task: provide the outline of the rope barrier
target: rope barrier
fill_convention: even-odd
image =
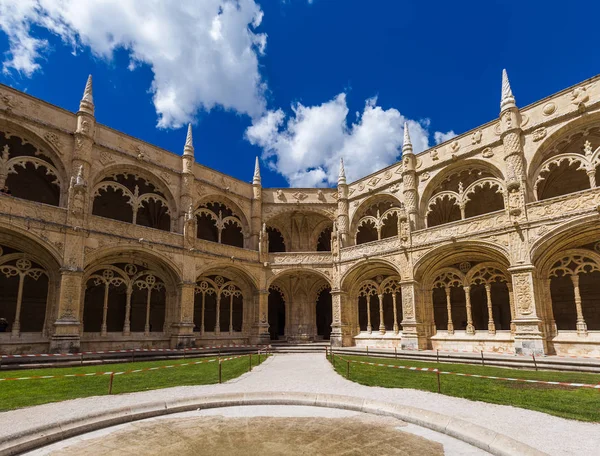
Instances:
[[[115,350],[93,351],[89,351],[73,353],[37,354],[28,354],[0,355],[2,359],[15,358],[52,357],[75,357],[83,355],[104,354],[111,354],[145,352],[165,352],[184,353],[188,351],[194,351],[227,348],[271,348],[271,345],[258,345],[236,344],[232,344],[228,345],[223,345],[207,346],[179,349],[162,349],[158,348],[154,349],[129,349]]]
[[[576,359],[580,358],[587,359],[600,359],[600,356],[580,355],[546,355],[546,357],[553,358],[567,358]],[[484,354],[503,356],[510,356],[531,357],[531,355],[521,354],[509,351],[505,352],[483,351]],[[470,350],[448,349],[443,350],[439,350],[440,354],[449,353],[459,353],[478,354],[483,350]],[[437,350],[424,350],[412,348],[404,348],[399,351],[399,353],[406,352],[430,353],[434,354]],[[371,350],[384,349],[393,349],[397,350],[397,346],[389,345],[387,346],[371,346]],[[369,346],[365,346],[367,353],[369,352]],[[362,348],[361,346],[356,348]]]
[[[339,355],[333,355],[343,361],[353,363],[374,366],[408,370],[409,371],[416,371],[438,373],[441,375],[452,375],[465,377],[469,377],[507,381],[540,384],[559,386],[578,387],[583,388],[600,389],[600,384],[571,383],[554,381],[547,381],[493,376],[489,376],[477,374],[460,373],[440,370],[436,368],[429,368],[388,364],[367,362],[363,361],[351,360],[346,359]]]
[[[38,379],[52,379],[61,378],[84,377],[111,375],[115,376],[143,372],[172,368],[195,365],[210,363],[219,361],[219,359],[215,358],[214,359],[183,363],[170,365],[150,367],[117,372],[110,371],[106,372],[79,373],[75,374],[52,375],[24,377],[6,378],[0,378],[0,382],[5,381],[16,381]],[[221,358],[220,361],[223,362],[241,358],[248,355],[241,355],[227,358]]]

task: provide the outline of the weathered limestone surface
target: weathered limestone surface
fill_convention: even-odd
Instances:
[[[0,86],[0,188],[8,187],[12,195],[0,194],[0,280],[7,291],[0,297],[0,318],[8,320],[3,332],[0,320],[0,352],[14,353],[143,347],[175,347],[220,343],[267,342],[272,339],[313,340],[329,337],[334,345],[388,345],[412,349],[435,348],[600,356],[600,294],[594,285],[600,277],[600,192],[595,181],[600,162],[600,78],[596,77],[521,109],[504,72],[499,118],[421,153],[414,153],[407,126],[401,162],[349,184],[342,161],[337,189],[262,189],[258,159],[249,184],[196,164],[191,125],[181,157],[96,123],[91,77],[87,82],[78,113],[71,113],[4,86]],[[42,196],[26,189],[45,188]]]

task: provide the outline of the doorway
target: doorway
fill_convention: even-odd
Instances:
[[[316,313],[317,335],[325,340],[330,340],[332,317],[332,300],[330,292],[331,288],[326,288],[319,293],[317,297],[316,308]]]
[[[284,295],[278,290],[274,288],[269,288],[268,309],[268,318],[270,338],[272,340],[283,340],[285,335],[285,328],[286,314]]]

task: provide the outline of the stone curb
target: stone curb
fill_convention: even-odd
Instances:
[[[207,395],[167,401],[146,402],[130,407],[122,407],[88,415],[79,419],[65,420],[42,426],[32,427],[8,436],[0,441],[0,456],[14,455],[48,445],[55,442],[111,426],[158,416],[196,410],[238,406],[274,405],[311,406],[340,409],[392,417],[454,437],[497,456],[520,456],[524,455],[541,456],[546,454],[525,444],[494,431],[457,418],[408,406],[347,396],[326,394],[291,392],[255,392]]]

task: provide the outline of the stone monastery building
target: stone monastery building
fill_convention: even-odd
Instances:
[[[406,128],[401,162],[354,182],[347,182],[342,162],[337,189],[262,188],[258,160],[251,185],[195,163],[191,127],[180,156],[95,123],[91,76],[76,115],[5,86],[0,86],[0,293],[0,353],[37,353],[100,349],[185,347],[217,343],[267,343],[271,340],[306,341],[329,339],[334,346],[397,346],[406,349],[453,349],[545,354],[600,355],[600,191],[595,178],[600,169],[600,75],[524,108],[518,108],[504,71],[499,118],[416,155]]]

